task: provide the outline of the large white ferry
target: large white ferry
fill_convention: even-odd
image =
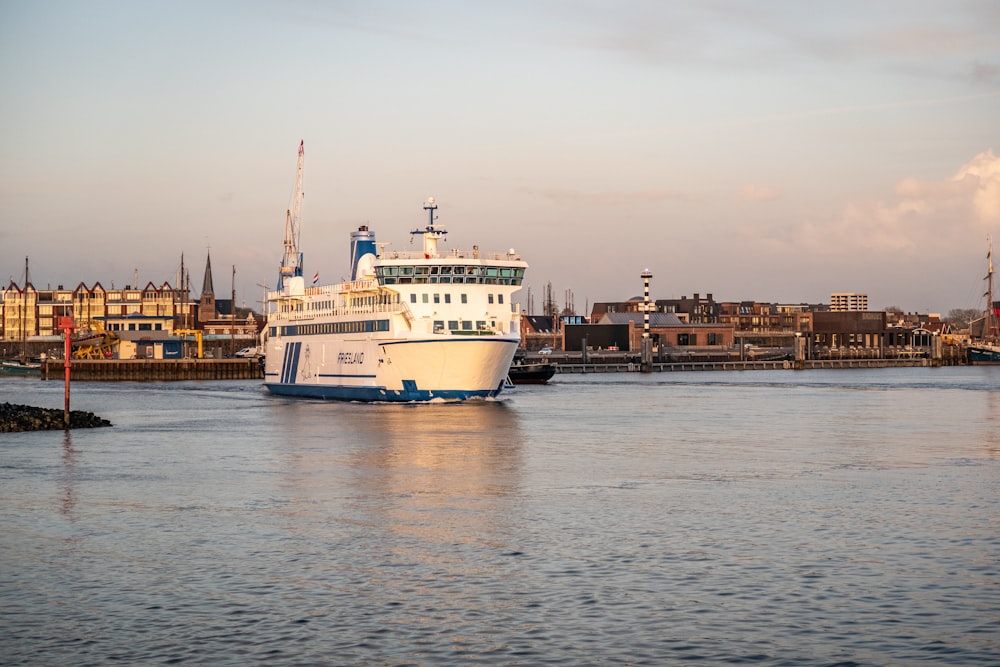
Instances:
[[[423,239],[420,252],[387,252],[366,225],[351,233],[349,280],[338,284],[315,287],[306,285],[302,272],[302,256],[298,249],[298,218],[300,209],[303,149],[300,144],[295,194],[286,219],[285,252],[280,271],[279,289],[268,294],[268,321],[265,333],[265,385],[273,394],[358,401],[403,401],[454,400],[496,396],[503,390],[511,361],[520,340],[520,310],[512,295],[520,289],[527,265],[513,249],[500,253],[483,253],[475,246],[469,251],[440,249],[447,233],[437,221],[435,200],[431,197],[423,207],[429,217],[426,226],[410,233]]]

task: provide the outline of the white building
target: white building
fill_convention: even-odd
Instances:
[[[867,294],[855,293],[832,293],[831,296],[830,310],[838,312],[853,311],[868,311],[868,298]]]

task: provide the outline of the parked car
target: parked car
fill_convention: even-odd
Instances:
[[[551,355],[553,351],[553,347],[544,347],[539,350],[539,354],[542,355]]]
[[[248,347],[242,349],[235,353],[235,357],[240,358],[254,358],[261,355],[257,347]]]

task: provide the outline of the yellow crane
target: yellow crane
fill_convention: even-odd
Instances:
[[[201,330],[191,329],[175,329],[174,333],[183,339],[187,339],[188,336],[192,336],[195,338],[197,345],[197,359],[203,359],[203,333]]]
[[[115,333],[106,331],[101,323],[96,321],[85,321],[80,323],[80,327],[89,329],[90,333],[82,336],[72,342],[73,347],[72,358],[77,359],[108,359],[113,357],[115,349],[121,340]]]

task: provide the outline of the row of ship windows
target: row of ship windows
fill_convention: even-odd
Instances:
[[[468,266],[447,266],[382,266],[376,267],[376,272],[379,277],[388,276],[431,276],[435,275],[452,276],[508,278],[523,279],[524,269],[516,267]]]
[[[448,326],[446,330],[453,331],[483,331],[487,330],[486,321],[477,321],[475,322],[462,320],[460,321],[447,321]],[[433,324],[434,329],[434,333],[442,333],[445,329],[445,321],[435,320]]]
[[[269,335],[273,337],[284,336],[335,334],[382,332],[389,331],[389,319],[380,319],[378,320],[367,320],[318,324],[305,324],[276,326],[270,327]]]
[[[518,286],[522,284],[522,278],[512,278],[472,276],[440,276],[436,275],[404,276],[384,276],[380,275],[379,280],[382,285],[401,284],[474,284],[503,285]]]
[[[425,304],[433,302],[435,304],[441,303],[443,298],[443,303],[450,304],[452,295],[449,293],[439,294],[441,293],[422,293],[420,296],[420,301]],[[487,294],[488,304],[492,304],[496,303],[500,304],[504,304],[504,294]],[[463,293],[459,295],[461,304],[468,304],[468,299],[467,294]],[[418,295],[415,293],[410,293],[410,303],[418,303]]]

